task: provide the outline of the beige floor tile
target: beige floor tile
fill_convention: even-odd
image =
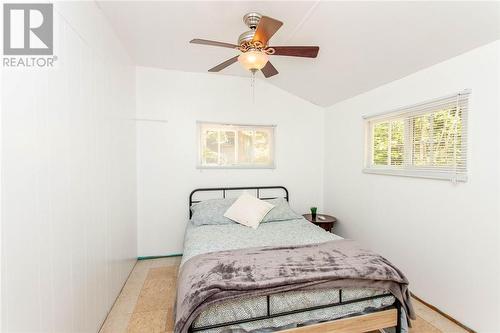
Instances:
[[[134,270],[149,269],[149,268],[151,264],[151,260],[138,260],[135,267],[134,266]]]
[[[438,328],[441,332],[452,333],[468,333],[470,332],[466,330],[461,327],[450,321],[451,322],[436,322],[432,323],[432,325]]]
[[[120,296],[131,298],[135,297],[136,299],[139,295],[142,289],[145,280],[139,281],[141,280],[129,280],[124,287],[121,292]]]
[[[152,265],[149,267],[157,267],[174,266],[178,266],[180,263],[182,257],[180,256],[175,256],[177,257],[172,257],[153,259],[149,261],[151,261],[150,265]]]
[[[432,325],[440,331],[448,333],[467,333],[469,332],[451,321],[437,312],[433,310],[424,304],[417,300],[412,298],[412,301],[417,315],[427,322]]]
[[[166,325],[167,311],[151,311],[147,312],[133,313],[130,319],[127,332],[130,333],[161,333],[166,331]]]
[[[412,299],[412,303],[415,311],[418,317],[422,318],[424,321],[429,322],[434,319],[438,319],[443,316],[429,308],[419,301],[413,298]]]
[[[175,284],[173,279],[150,279],[146,281],[137,301],[137,304],[133,312],[157,311],[162,310],[166,311],[172,303],[173,295],[174,297]]]
[[[146,280],[155,279],[176,279],[178,267],[176,266],[165,266],[167,267],[163,267],[151,268],[146,278]]]
[[[413,298],[412,299],[412,303],[414,307],[414,309],[418,316],[420,316],[423,320],[428,321],[430,321],[434,319],[442,317],[440,314],[436,312],[429,308],[419,301]]]
[[[149,270],[149,267],[148,269],[140,269],[136,270],[134,269],[132,273],[130,275],[128,279],[128,281],[136,282],[140,281],[143,282],[146,278],[148,274]]]
[[[166,324],[166,328],[165,332],[173,332],[174,328],[175,320],[173,308],[174,307],[170,308],[169,309],[167,312]]]
[[[468,333],[468,331],[466,330],[454,323],[450,320],[442,316],[439,317],[441,318],[436,318],[428,322],[432,325],[438,329],[443,332],[450,333]]]
[[[129,321],[131,314],[120,314],[112,315],[111,312],[108,316],[99,333],[126,333]]]
[[[440,333],[442,332],[435,327],[418,316],[416,320],[412,322],[412,326],[409,331],[409,333]]]
[[[137,296],[133,297],[128,297],[121,295],[120,295],[113,306],[112,311],[111,309],[110,315],[126,314],[130,314],[134,312],[135,306],[136,306],[138,297]]]

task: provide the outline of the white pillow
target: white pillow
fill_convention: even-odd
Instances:
[[[259,226],[259,224],[270,210],[274,208],[274,205],[259,199],[247,193],[243,193],[229,208],[223,216],[243,225],[251,227],[255,229]]]

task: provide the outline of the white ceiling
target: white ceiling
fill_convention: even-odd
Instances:
[[[271,1],[260,2],[196,1],[192,2],[150,1],[98,1],[99,4],[137,65],[203,73],[215,65],[236,55],[237,51],[231,49],[189,44],[191,38],[197,38],[236,43],[238,35],[248,29],[242,21],[242,15],[253,10],[282,21],[284,25],[271,40],[271,45],[320,45],[319,58],[309,59],[275,56],[270,59],[281,74],[266,80],[277,86],[318,105],[328,106],[376,87],[500,38],[500,2],[368,2],[348,1],[338,2],[316,1],[295,2]],[[247,72],[237,63],[215,75],[231,75],[250,76]]]

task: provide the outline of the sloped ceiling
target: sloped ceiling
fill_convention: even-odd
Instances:
[[[235,43],[239,35],[248,29],[241,20],[246,12],[254,11],[283,21],[284,25],[272,39],[272,45],[319,45],[321,50],[317,59],[307,59],[275,56],[270,59],[280,74],[267,80],[272,84],[320,106],[328,106],[402,77],[500,38],[500,2],[425,2],[370,2],[348,1],[339,2],[315,1],[294,2],[274,1],[257,2],[173,1],[99,1],[98,5],[102,9],[137,65],[194,72],[204,72],[215,65],[236,55],[237,51],[230,49],[188,44],[193,37]],[[251,76],[237,63],[214,75],[226,75]]]

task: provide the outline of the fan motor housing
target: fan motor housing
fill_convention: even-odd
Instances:
[[[250,42],[252,41],[255,34],[255,31],[262,17],[263,16],[259,13],[255,12],[251,12],[246,14],[243,16],[243,21],[250,29],[250,30],[243,33],[239,36],[238,41],[238,45],[242,45],[243,43]]]
[[[255,30],[257,27],[259,23],[262,16],[262,15],[256,12],[251,12],[244,15],[243,20],[243,21],[250,29]]]
[[[252,41],[255,34],[255,30],[250,30],[241,34],[238,39],[238,45],[242,45],[243,43]]]

